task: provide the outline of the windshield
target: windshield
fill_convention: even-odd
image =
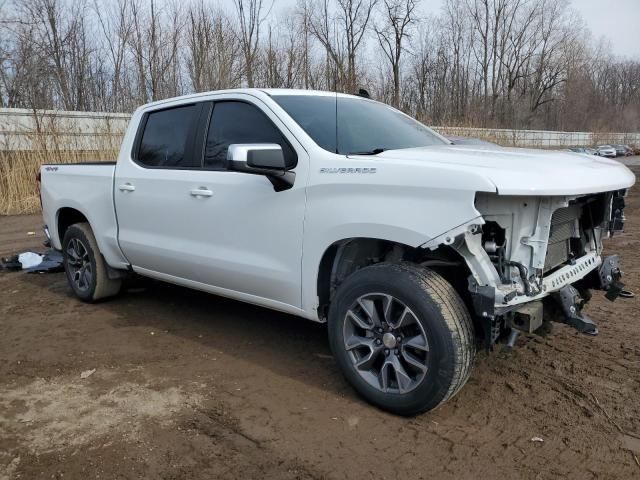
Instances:
[[[415,120],[384,104],[365,99],[345,97],[337,97],[337,109],[335,96],[304,95],[276,95],[272,97],[305,131],[319,146],[328,151],[341,154],[375,154],[388,150],[448,144],[431,130]]]

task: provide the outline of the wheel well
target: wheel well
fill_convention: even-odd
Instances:
[[[58,210],[57,227],[58,237],[61,245],[64,238],[64,236],[68,228],[72,225],[78,223],[88,222],[87,218],[79,211],[72,208],[66,207]]]
[[[328,318],[328,308],[338,286],[350,275],[361,268],[381,262],[409,262],[433,269],[445,278],[458,292],[467,306],[471,306],[471,299],[467,289],[467,278],[471,273],[466,263],[459,253],[447,246],[442,246],[435,250],[431,250],[413,247],[400,243],[386,240],[370,238],[351,238],[338,241],[327,248],[321,260],[318,273],[317,286],[317,291],[319,303],[318,312],[320,318]]]

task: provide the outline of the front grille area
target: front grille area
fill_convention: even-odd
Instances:
[[[570,206],[558,209],[552,214],[549,239],[545,261],[544,270],[546,272],[566,262],[569,258],[571,252],[570,243],[571,237],[580,237],[579,223],[582,207],[578,205],[570,205]]]

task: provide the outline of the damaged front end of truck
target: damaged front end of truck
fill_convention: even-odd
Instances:
[[[632,296],[621,282],[622,273],[618,255],[602,257],[603,240],[623,230],[625,190],[572,196],[507,196],[490,193],[477,193],[474,207],[483,215],[423,247],[432,248],[441,242],[455,249],[464,259],[471,273],[468,279],[468,286],[473,312],[481,323],[486,347],[490,348],[499,338],[509,334],[507,349],[512,347],[520,331],[531,333],[539,331],[545,322],[555,321],[567,324],[584,334],[597,335],[598,327],[582,310],[591,297],[591,290],[603,290],[609,300]]]

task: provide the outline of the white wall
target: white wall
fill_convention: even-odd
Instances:
[[[72,150],[100,150],[117,149],[129,121],[130,114],[81,112],[39,110],[34,115],[34,111],[25,109],[0,109],[0,150],[40,150],[45,148],[49,149]]]

